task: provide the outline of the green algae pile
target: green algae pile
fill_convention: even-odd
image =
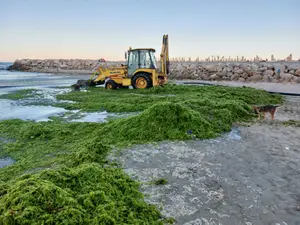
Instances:
[[[284,121],[283,124],[283,125],[288,126],[300,127],[300,121],[298,120],[286,120],[288,121]]]
[[[33,122],[17,120],[1,121],[0,128],[2,134],[14,141],[3,145],[1,155],[10,155],[16,159],[16,163],[0,170],[0,224],[7,224],[162,224],[163,219],[156,208],[144,202],[143,196],[139,191],[139,184],[131,179],[119,168],[112,162],[106,161],[106,156],[110,148],[102,144],[100,139],[95,136],[93,132],[101,128],[101,124],[82,123],[62,124],[55,122],[45,122],[37,124]]]
[[[202,87],[169,85],[165,87],[161,87],[144,90],[106,90],[98,88],[90,88],[88,92],[72,92],[58,96],[59,99],[72,100],[76,103],[62,105],[67,108],[77,108],[86,111],[106,110],[112,112],[141,112],[137,115],[113,120],[106,123],[68,123],[58,120],[36,123],[31,121],[13,120],[0,121],[0,136],[10,141],[0,143],[0,157],[9,156],[17,161],[13,164],[0,170],[0,224],[162,224],[173,219],[162,217],[159,211],[155,206],[147,204],[144,200],[144,196],[139,191],[139,183],[131,179],[115,162],[107,161],[107,156],[114,147],[119,148],[136,144],[166,140],[186,140],[194,138],[204,139],[217,137],[223,132],[229,131],[233,122],[249,120],[254,116],[251,108],[251,104],[282,104],[282,97],[275,95],[271,95],[266,92],[248,88]]]
[[[0,95],[0,99],[5,99],[18,100],[22,99],[29,98],[33,97],[37,95],[37,90],[35,89],[26,89],[22,90],[19,90],[19,91],[6,94]]]
[[[108,90],[101,88],[94,87],[89,89],[87,92],[78,92],[74,91],[61,95],[57,95],[57,99],[74,101],[76,103],[58,103],[55,105],[69,109],[80,109],[87,112],[103,111],[112,112],[131,112],[142,111],[159,102],[165,102],[180,103],[184,101],[208,99],[217,102],[221,102],[225,100],[239,100],[250,105],[277,104],[282,102],[282,97],[278,95],[270,95],[268,92],[247,87],[241,88],[218,86],[201,86],[167,85],[164,87],[157,87],[149,89],[135,90],[130,89]]]

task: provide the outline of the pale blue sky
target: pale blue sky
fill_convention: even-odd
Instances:
[[[102,57],[108,60],[116,60],[123,59],[124,53],[129,47],[151,47],[157,49],[157,56],[160,51],[163,34],[169,34],[170,52],[170,57],[207,57],[211,55],[242,56],[253,58],[257,54],[268,59],[272,53],[277,57],[282,58],[293,52],[294,58],[300,58],[300,0],[253,0],[249,1],[237,0],[187,0],[183,1],[175,0],[109,0],[105,1],[99,0],[0,0],[0,61],[10,61],[23,58],[74,58],[97,59]]]

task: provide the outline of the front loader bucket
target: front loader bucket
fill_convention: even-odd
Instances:
[[[74,90],[78,90],[83,87],[86,88],[97,85],[91,80],[78,80],[76,84],[72,85],[72,86]]]

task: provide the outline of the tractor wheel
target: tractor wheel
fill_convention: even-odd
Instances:
[[[132,85],[134,89],[143,89],[152,87],[152,81],[148,74],[140,73],[142,74],[138,74],[135,76],[134,77],[132,81]]]
[[[119,86],[116,84],[117,83],[112,80],[108,80],[105,84],[105,88],[108,89],[115,89]]]

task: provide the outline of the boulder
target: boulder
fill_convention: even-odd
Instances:
[[[248,77],[248,73],[244,72],[243,72],[240,76],[245,79]]]
[[[280,75],[282,83],[283,82],[290,82],[294,77],[294,75],[287,73],[281,73]]]
[[[300,68],[298,69],[294,72],[294,76],[295,75],[300,77]]]
[[[294,74],[295,72],[295,70],[289,70],[290,75],[291,74]]]
[[[300,83],[300,77],[294,76],[293,80],[292,81],[296,83]]]
[[[240,74],[233,74],[230,78],[230,80],[235,81],[236,81],[240,78]]]
[[[65,64],[61,64],[59,67],[59,68],[64,69],[68,68],[69,67]]]
[[[57,64],[60,65],[60,61],[59,60],[55,60],[54,59],[53,64]]]
[[[196,70],[197,66],[197,64],[189,64],[189,68],[192,70]]]
[[[271,78],[274,80],[280,80],[280,74],[276,74]]]
[[[226,68],[227,73],[228,72],[232,72],[233,71],[233,67],[229,66],[227,67]]]
[[[257,82],[258,81],[262,80],[263,77],[259,74],[256,74],[252,76],[247,79],[249,81]]]
[[[195,70],[193,73],[192,71],[192,77],[195,78],[199,77],[199,76]]]
[[[209,76],[209,80],[215,80],[219,81],[222,79],[216,74],[211,75]]]
[[[227,72],[223,70],[221,71],[216,73],[219,77],[223,77],[226,76]]]
[[[238,68],[233,71],[233,72],[237,74],[242,74],[244,71],[242,69]]]
[[[233,76],[233,73],[231,72],[227,72],[226,76],[229,77]]]
[[[209,80],[209,78],[207,74],[204,74],[201,76],[202,80]]]
[[[251,71],[255,71],[254,72],[259,70],[259,66],[256,64],[252,64],[251,67]]]
[[[271,82],[271,76],[269,75],[264,75],[262,79],[263,82]]]
[[[266,67],[260,67],[258,70],[262,72],[268,70],[268,68]]]
[[[224,67],[224,65],[223,64],[219,64],[217,67],[217,71],[219,72],[223,71]]]
[[[254,71],[253,76],[258,75],[262,75],[262,72],[255,72]]]
[[[216,64],[213,64],[209,65],[204,65],[203,68],[208,71],[211,72],[217,72],[218,70],[217,69],[218,65]]]
[[[243,69],[244,72],[250,72],[252,70],[251,66],[247,65],[243,65],[242,64],[241,69]]]
[[[265,75],[269,75],[272,76],[273,74],[273,70],[265,70],[263,73],[264,77]]]

